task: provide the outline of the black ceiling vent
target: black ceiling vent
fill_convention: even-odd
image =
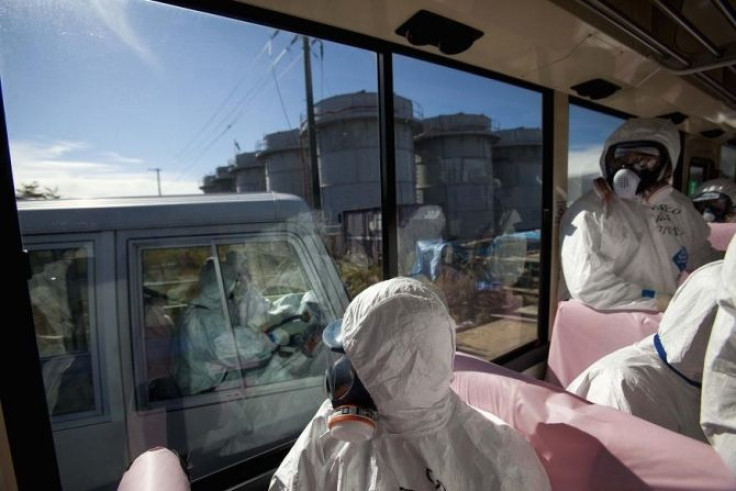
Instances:
[[[425,10],[420,10],[398,28],[395,33],[406,38],[410,43],[417,46],[432,45],[438,47],[442,53],[452,55],[460,53],[471,47],[474,42],[482,36],[483,32],[466,25],[430,12]]]
[[[656,117],[658,118],[671,120],[676,126],[681,123],[689,117],[681,112],[672,112],[671,113],[663,114]]]
[[[587,97],[593,100],[602,99],[608,97],[617,91],[621,89],[621,87],[603,79],[593,79],[573,86],[570,88],[583,97]]]
[[[725,133],[724,130],[720,129],[710,129],[712,130],[708,130],[700,132],[701,135],[707,138],[717,138],[721,136]]]

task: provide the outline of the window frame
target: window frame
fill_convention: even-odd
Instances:
[[[310,254],[306,252],[307,246],[299,235],[294,231],[286,230],[258,230],[256,226],[250,226],[255,229],[246,233],[241,232],[232,234],[214,233],[208,235],[156,237],[140,239],[131,239],[128,244],[128,252],[130,272],[129,296],[130,300],[130,333],[133,349],[133,371],[136,390],[136,411],[144,411],[161,409],[172,410],[186,409],[240,399],[292,391],[292,390],[323,386],[323,377],[319,376],[307,377],[252,387],[238,387],[200,394],[187,395],[178,398],[159,401],[149,401],[147,389],[147,364],[143,318],[144,314],[143,308],[142,257],[144,250],[209,246],[211,256],[218,256],[218,246],[241,244],[245,242],[254,243],[285,242],[293,249],[307,281],[320,299],[330,299],[319,279],[318,270]],[[335,309],[335,303],[328,300],[323,305],[330,318],[336,318],[340,315]],[[222,294],[222,283],[217,286]],[[229,319],[225,322],[230,327]]]
[[[98,289],[106,289],[102,277],[103,264],[101,256],[95,252],[100,250],[100,234],[65,234],[61,235],[31,235],[24,238],[26,249],[29,254],[36,251],[82,248],[88,252],[87,260],[88,274],[89,329],[90,335],[89,340],[95,407],[91,410],[57,416],[49,415],[53,432],[94,424],[111,422],[110,399],[106,368],[108,360],[105,351],[105,325],[116,326],[115,315],[105,314],[104,300],[106,293],[98,294]]]

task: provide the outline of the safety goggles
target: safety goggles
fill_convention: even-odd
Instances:
[[[632,169],[638,172],[648,171],[651,172],[661,169],[666,159],[666,151],[661,145],[654,142],[626,142],[611,146],[607,152],[606,163],[609,172],[614,173],[621,169],[626,168]]]

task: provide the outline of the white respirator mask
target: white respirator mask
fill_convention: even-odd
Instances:
[[[619,198],[626,199],[633,199],[636,195],[637,189],[641,180],[637,173],[630,169],[625,168],[623,169],[619,169],[615,174],[613,178],[613,190]]]

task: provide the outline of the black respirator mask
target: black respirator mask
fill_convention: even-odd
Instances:
[[[661,143],[650,141],[636,141],[632,142],[624,142],[612,145],[608,149],[605,157],[606,179],[614,191],[620,198],[629,199],[641,194],[656,184],[664,177],[669,161],[667,149]]]
[[[333,411],[328,418],[327,425],[332,436],[340,440],[352,442],[358,442],[370,439],[375,432],[378,415],[375,405],[370,395],[363,385],[345,353],[342,342],[342,321],[338,320],[326,327],[323,332],[323,342],[330,349],[327,353],[327,369],[325,377],[325,388],[333,407]]]

